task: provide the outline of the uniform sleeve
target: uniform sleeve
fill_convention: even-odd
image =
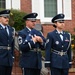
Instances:
[[[32,40],[28,41],[26,39],[27,35],[26,37],[23,33],[19,32],[18,35],[18,42],[20,50],[25,52],[30,50],[35,47],[35,44]]]
[[[69,66],[71,69],[72,61],[72,55],[71,44],[71,34],[69,34],[70,40],[67,51],[68,56],[69,60]]]
[[[45,44],[46,40],[42,34],[40,34],[42,33],[38,31],[34,29],[33,29],[26,38],[27,43],[28,42],[31,42],[32,38],[33,35],[33,37],[36,36],[40,36],[42,38],[43,42],[42,43],[38,42],[35,43],[34,41],[35,45],[35,48],[39,47],[41,50],[45,49]]]
[[[46,43],[46,49],[45,54],[46,52],[45,56],[46,54],[45,59],[45,67],[50,67],[51,59],[50,60],[51,56],[50,58],[51,51],[52,39],[51,35],[48,33]]]
[[[13,36],[12,43],[12,55],[14,59],[14,55],[15,43],[15,30],[16,29],[12,28],[12,34],[13,32],[12,38]]]
[[[40,33],[40,37],[41,37],[43,41],[40,45],[40,49],[43,50],[45,49],[45,44],[46,40],[41,32]]]
[[[14,40],[13,38],[12,45],[12,55],[14,59]]]

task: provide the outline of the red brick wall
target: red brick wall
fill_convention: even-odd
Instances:
[[[75,0],[71,0],[72,2],[71,1],[72,5],[72,20],[69,20],[65,21],[65,30],[71,32],[73,34],[75,34],[74,30],[75,28]],[[32,11],[32,4],[31,6],[32,2],[31,1],[33,0],[21,0],[21,10],[26,12],[29,13]],[[44,25],[43,26],[43,30],[44,36],[46,36],[48,32],[53,30],[55,29],[51,26],[53,25],[46,24]]]
[[[72,0],[72,23],[71,21],[72,25],[71,28],[75,29],[75,0]],[[74,32],[71,33],[74,33],[75,34]],[[70,28],[69,27],[69,29],[70,29]]]
[[[31,12],[32,6],[31,8],[32,4],[31,6],[32,2],[31,1],[33,0],[21,0],[21,10],[26,12],[29,13]]]
[[[75,25],[75,24],[74,20],[68,20],[66,21],[65,22],[65,26],[64,30],[67,31],[68,31],[72,34],[75,34],[75,29],[74,31]],[[54,30],[54,27],[52,25],[48,24],[44,24],[43,27],[43,32],[45,37],[46,37],[48,32],[50,32]]]

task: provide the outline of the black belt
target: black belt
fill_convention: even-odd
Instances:
[[[10,50],[12,48],[8,46],[0,46],[0,49],[5,49]]]
[[[67,55],[67,51],[63,52],[63,50],[59,51],[51,49],[53,50],[51,52],[58,55],[63,56],[63,55]]]

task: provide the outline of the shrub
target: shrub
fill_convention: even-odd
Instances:
[[[22,18],[26,15],[26,13],[18,10],[11,10],[10,16],[9,25],[12,26],[18,31],[24,28],[25,24],[25,23]]]
[[[10,15],[9,25],[12,26],[18,31],[24,28],[25,24],[25,23],[22,18],[26,15],[26,13],[19,10],[13,10],[12,8]],[[0,8],[0,12],[1,11],[6,9]],[[9,10],[10,10],[10,9],[9,8]]]
[[[75,35],[72,35],[71,40],[72,38],[71,43],[72,50],[75,50]]]

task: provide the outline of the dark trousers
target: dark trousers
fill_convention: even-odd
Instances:
[[[69,69],[61,69],[55,68],[51,68],[51,75],[68,75]]]
[[[21,75],[40,75],[40,69],[32,69],[22,68],[23,74]]]
[[[12,69],[12,67],[8,66],[0,66],[0,75],[11,75]]]

